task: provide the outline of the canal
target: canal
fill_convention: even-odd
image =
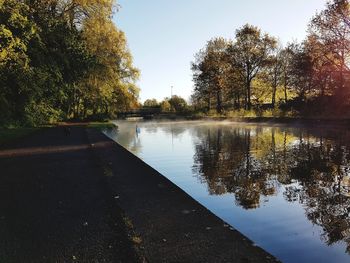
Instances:
[[[278,126],[224,122],[147,122],[117,121],[118,128],[104,131],[107,135],[157,170],[207,208],[269,252],[284,262],[350,262],[350,133],[345,129],[331,127],[325,128],[315,128]]]

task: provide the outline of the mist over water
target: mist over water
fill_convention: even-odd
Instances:
[[[285,262],[350,262],[350,133],[344,130],[333,128],[321,129],[260,125],[225,122],[137,122],[117,121],[118,129],[108,130],[106,134],[157,170],[218,216],[247,236],[260,246]]]

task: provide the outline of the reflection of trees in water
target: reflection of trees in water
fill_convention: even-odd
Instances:
[[[234,193],[236,198],[237,203],[247,209],[259,207],[261,195],[271,195],[276,193],[275,182],[268,173],[262,172],[262,164],[254,155],[254,151],[251,147],[256,147],[257,144],[252,141],[252,130],[243,128],[233,129],[225,127],[223,128],[210,128],[205,131],[201,129],[199,136],[199,143],[196,145],[195,164],[193,168],[194,172],[207,183],[211,194],[222,194],[227,192]]]
[[[175,139],[182,135],[189,128],[184,125],[180,125],[176,123],[172,123],[140,122],[141,123],[135,122],[118,122],[118,129],[113,128],[111,129],[106,129],[105,132],[107,135],[117,141],[122,143],[125,147],[131,151],[136,154],[141,150],[142,146],[140,139],[140,135],[136,134],[136,127],[138,127],[140,133],[152,134],[156,134],[160,132],[164,132],[165,134],[170,135]]]
[[[288,201],[297,201],[303,204],[307,216],[313,223],[321,226],[324,231],[322,237],[325,242],[330,245],[343,239],[348,245],[347,251],[350,252],[350,203],[348,183],[349,169],[349,148],[344,146],[340,137],[337,141],[328,141],[321,137],[316,143],[311,143],[309,135],[299,142],[298,146],[290,150],[291,157],[297,160],[296,165],[292,167],[290,173],[292,178],[296,180],[301,187],[288,187],[285,192],[285,196]]]
[[[338,138],[330,140],[321,136],[313,137],[307,132],[300,130],[291,130],[276,128],[264,128],[260,127],[254,128],[211,127],[198,130],[197,143],[195,147],[194,164],[193,171],[202,181],[207,183],[210,194],[234,193],[236,204],[246,209],[258,208],[262,197],[274,195],[279,191],[283,191],[284,198],[290,202],[298,202],[302,204],[309,220],[323,228],[322,239],[329,245],[341,240],[346,241],[348,245],[348,253],[350,249],[350,148],[346,145],[350,137],[338,134]]]
[[[147,124],[142,127],[145,131],[145,132],[149,134],[156,133],[157,133],[159,128],[157,124],[155,123],[150,123],[152,124]]]
[[[166,134],[171,135],[175,138],[179,136],[185,132],[188,128],[187,126],[176,123],[177,122],[171,123],[165,123],[159,122],[161,123],[154,122],[150,122],[152,123],[144,123],[142,127],[145,131],[145,132],[149,134],[152,133],[157,133],[160,131],[164,132]]]
[[[118,129],[114,128],[110,128],[105,130],[104,132],[111,138],[119,142],[122,142],[122,145],[131,151],[136,154],[140,151],[141,147],[141,144],[136,131],[136,127],[137,123],[124,123],[120,124],[119,122],[118,127]]]
[[[178,137],[184,133],[188,128],[184,125],[180,125],[175,123],[173,123],[165,125],[161,128],[163,132],[172,136],[175,138]]]

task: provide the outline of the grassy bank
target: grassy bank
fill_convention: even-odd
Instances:
[[[103,129],[113,128],[116,127],[114,123],[110,122],[89,122],[87,125],[88,128],[92,128]]]
[[[23,137],[30,135],[30,134],[39,130],[43,128],[52,127],[56,125],[45,125],[47,126],[33,127],[21,127],[1,128],[0,126],[0,145],[4,144]],[[104,129],[116,127],[113,123],[109,122],[90,122],[85,125],[89,128]]]
[[[328,125],[337,126],[350,126],[350,115],[322,115],[312,114],[305,116],[299,115],[292,112],[286,112],[282,113],[278,111],[264,111],[264,114],[257,114],[254,110],[248,111],[241,111],[235,111],[224,112],[220,114],[216,113],[216,111],[211,111],[206,113],[200,112],[188,112],[185,114],[175,114],[177,113],[153,115],[152,118],[146,120],[163,121],[169,120],[174,121],[196,120],[199,121],[228,121],[235,122],[258,123],[285,124],[296,125],[313,125],[330,126]]]
[[[41,128],[0,128],[0,145],[1,145],[14,140],[28,135],[34,132],[39,130]]]
[[[311,111],[303,114],[297,111],[291,110],[287,111],[276,108],[272,109],[265,109],[267,110],[256,109],[246,110],[242,109],[238,110],[234,110],[222,111],[222,113],[218,113],[214,110],[207,112],[191,112],[186,116],[198,119],[206,118],[219,119],[247,119],[266,120],[270,119],[279,120],[317,120],[326,121],[330,120],[339,121],[350,120],[350,112],[327,112],[329,113],[313,112]]]

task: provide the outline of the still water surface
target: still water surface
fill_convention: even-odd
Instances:
[[[350,132],[343,129],[297,128],[217,122],[138,122],[117,121],[118,130],[108,130],[106,134],[157,170],[218,216],[247,236],[257,244],[277,257],[284,262],[350,262]]]

